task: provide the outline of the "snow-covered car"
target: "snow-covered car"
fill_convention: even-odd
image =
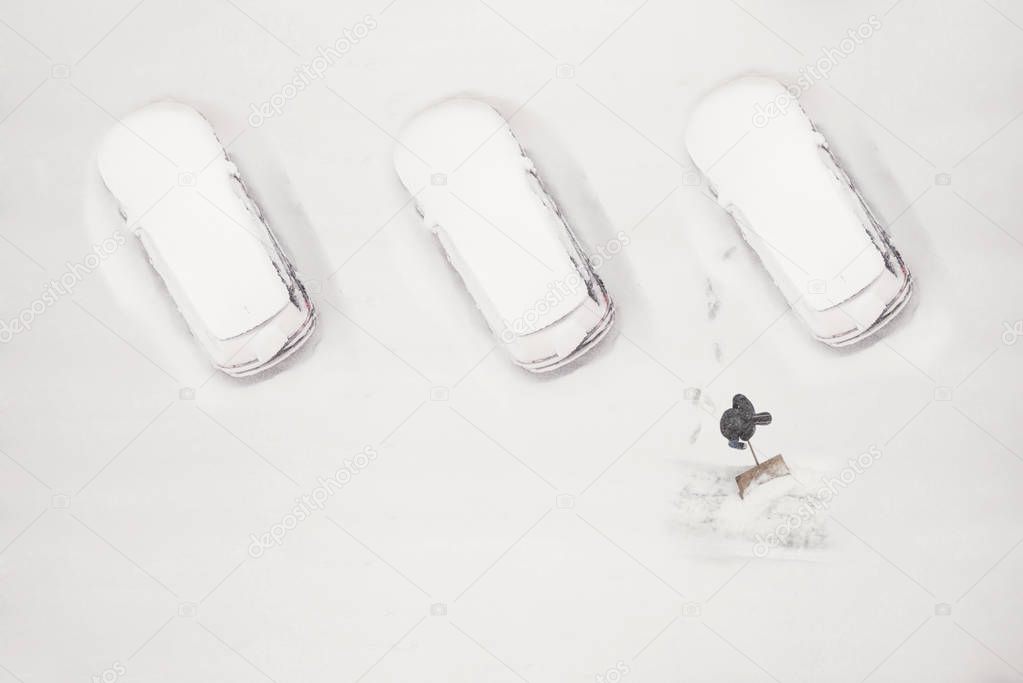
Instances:
[[[751,76],[729,82],[708,93],[694,109],[685,137],[689,153],[708,181],[711,192],[732,217],[778,287],[818,340],[835,347],[855,343],[875,333],[903,308],[912,294],[913,282],[907,266],[845,172],[832,155],[826,141],[785,87],[771,78]]]
[[[314,307],[254,201],[249,196],[235,167],[206,119],[192,108],[176,102],[158,102],[128,115],[107,134],[99,149],[98,166],[104,182],[117,201],[128,228],[137,235],[149,259],[195,337],[208,354],[216,368],[232,376],[247,376],[271,367],[297,350],[310,336],[317,320]]]
[[[612,300],[556,205],[540,181],[535,168],[501,115],[488,104],[470,99],[453,99],[435,105],[418,114],[402,131],[395,152],[395,168],[403,184],[413,196],[426,227],[434,233],[492,330],[506,345],[515,363],[532,372],[544,372],[563,366],[593,347],[607,332],[615,319]]]

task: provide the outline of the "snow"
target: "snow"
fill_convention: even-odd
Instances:
[[[680,526],[684,533],[698,535],[713,543],[731,538],[748,542],[737,549],[736,556],[748,557],[751,551],[757,557],[764,557],[775,548],[790,549],[814,549],[824,547],[828,536],[825,506],[810,488],[801,483],[810,473],[796,470],[792,475],[754,484],[743,499],[738,498],[735,477],[748,468],[693,466],[685,468],[683,484],[676,500]]]
[[[2,20],[71,70],[72,79],[49,78],[53,64],[3,25],[0,101],[0,322],[6,325],[100,240],[125,227],[93,161],[112,119],[164,98],[190,103],[210,119],[321,310],[321,335],[273,373],[241,383],[210,369],[134,239],[0,349],[0,681],[88,681],[121,662],[130,680],[307,681],[593,681],[623,661],[628,681],[1008,681],[1023,669],[1023,514],[1019,387],[1023,346],[1001,338],[1021,317],[1021,182],[1023,43],[1001,12],[1023,23],[1010,4],[895,3],[645,3],[562,3],[481,3],[307,4],[252,1],[239,12],[228,3],[143,3],[115,27],[130,6],[67,3],[59,15],[16,1]],[[919,295],[893,323],[862,345],[837,351],[812,340],[727,214],[707,194],[685,150],[684,128],[701,95],[739,73],[767,73],[786,84],[872,12],[884,27],[800,99],[913,268]],[[600,268],[620,314],[615,330],[579,363],[551,376],[536,377],[509,364],[394,173],[394,138],[413,114],[456,94],[494,104],[528,151],[579,237],[595,247],[626,231],[631,243]],[[827,533],[814,547],[776,547],[756,558],[755,522],[729,498],[731,536],[685,524],[684,489],[726,494],[751,457],[726,446],[716,421],[738,391],[775,417],[755,438],[759,454],[781,453],[811,494],[875,443],[883,453],[817,514]],[[249,113],[368,11],[380,25],[262,127],[248,126]],[[377,459],[261,559],[249,557],[250,534],[265,532],[365,446],[376,446]],[[558,77],[558,64],[575,64],[573,77]]]

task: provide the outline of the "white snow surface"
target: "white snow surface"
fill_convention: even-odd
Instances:
[[[121,663],[128,681],[467,681],[594,682],[622,661],[629,681],[802,682],[1013,681],[1023,669],[1023,471],[1018,380],[1023,374],[1023,344],[1011,333],[1021,316],[1023,215],[1019,151],[1023,141],[1023,51],[1020,10],[1009,2],[791,3],[461,3],[205,3],[53,4],[13,0],[0,9],[0,571],[0,681],[86,681]],[[133,239],[76,281],[73,292],[23,315],[32,329],[7,336],[11,323],[124,222],[95,170],[94,153],[115,117],[166,98],[192,103],[210,119],[322,312],[319,337],[266,377],[239,382],[209,368]],[[917,277],[919,297],[873,341],[837,352],[810,339],[727,215],[706,194],[683,143],[690,110],[713,86],[743,73],[767,73],[788,84],[872,14],[883,26],[802,96],[802,103],[886,226]],[[416,213],[394,171],[392,137],[415,112],[457,94],[483,99],[498,109],[530,152],[579,236],[595,248],[624,230],[631,241],[598,269],[618,305],[617,329],[574,368],[538,379],[507,362]],[[874,443],[884,454],[829,505],[824,544],[754,556],[755,542],[683,529],[678,498],[700,467],[724,487],[750,456],[727,448],[716,421],[738,391],[775,416],[755,437],[758,453],[782,453],[794,472],[837,473]],[[250,114],[369,11],[378,25],[325,73],[257,127]],[[256,560],[247,548],[368,444],[378,457]]]

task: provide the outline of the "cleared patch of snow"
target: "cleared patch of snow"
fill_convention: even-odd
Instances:
[[[743,541],[747,543],[735,547],[737,553],[763,557],[776,548],[786,550],[823,548],[828,538],[827,517],[824,505],[815,492],[800,482],[814,480],[812,472],[794,470],[793,475],[754,484],[743,499],[739,498],[735,478],[748,467],[712,467],[686,464],[680,476],[681,488],[675,502],[678,523],[686,532],[721,541]]]

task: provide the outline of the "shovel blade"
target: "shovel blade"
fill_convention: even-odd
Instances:
[[[749,488],[755,484],[763,483],[783,476],[790,475],[790,471],[781,454],[779,454],[748,470],[743,472],[735,478],[738,488],[740,497],[742,500]]]

